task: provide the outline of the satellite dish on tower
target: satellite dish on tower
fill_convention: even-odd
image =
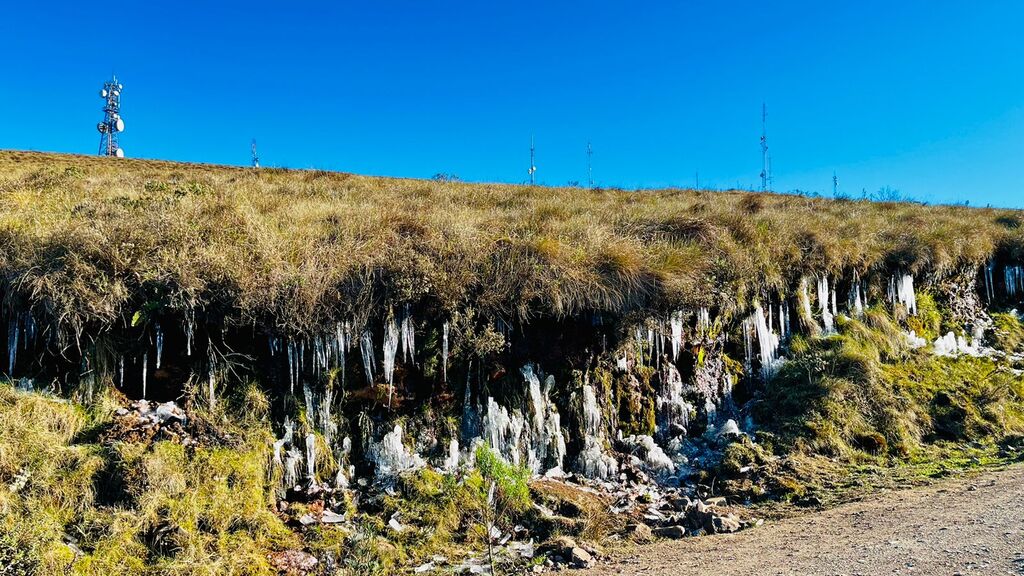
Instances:
[[[114,126],[117,132],[121,132],[123,131],[125,126],[122,118],[118,117],[115,122]]]
[[[100,93],[99,93],[101,98],[106,98],[108,95],[108,93],[106,89],[101,89]]]
[[[117,148],[115,152],[115,156],[119,158],[123,158],[124,156],[124,152],[122,148]]]
[[[97,129],[101,134],[106,132],[107,130],[107,125],[101,122],[97,124]]]

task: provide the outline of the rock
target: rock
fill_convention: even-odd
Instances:
[[[679,539],[684,538],[687,534],[686,530],[683,526],[676,525],[672,526],[660,527],[652,530],[653,535],[660,538]]]
[[[316,568],[318,561],[315,557],[308,553],[300,550],[284,550],[286,551],[275,552],[269,555],[270,564],[280,573],[290,576],[302,576],[310,573]]]
[[[639,543],[646,543],[653,540],[653,534],[651,528],[645,524],[639,523],[634,523],[630,524],[627,524],[624,530],[624,535],[633,541]]]
[[[724,516],[714,516],[712,519],[712,533],[732,533],[740,530],[741,526],[739,519],[735,516],[731,514]]]
[[[593,557],[591,554],[581,547],[577,546],[572,548],[568,556],[571,566],[578,568],[588,568],[593,561]]]

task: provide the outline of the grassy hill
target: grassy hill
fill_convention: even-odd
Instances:
[[[9,306],[34,306],[70,333],[91,325],[109,323],[145,305],[204,312],[290,331],[306,331],[329,320],[364,315],[375,306],[408,302],[448,311],[469,305],[512,321],[538,315],[572,315],[587,311],[619,312],[701,306],[742,307],[755,298],[787,293],[806,273],[837,276],[903,269],[933,277],[992,259],[1017,260],[1024,254],[1024,217],[1020,211],[814,198],[786,195],[677,189],[637,191],[474,184],[366,177],[335,172],[245,168],[6,151],[0,153],[0,287]]]

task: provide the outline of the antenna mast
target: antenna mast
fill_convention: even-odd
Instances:
[[[258,153],[257,155],[257,147],[256,140],[252,138],[251,145],[251,162],[253,168],[260,168]]]
[[[98,155],[117,157],[120,158],[124,157],[124,151],[118,145],[118,134],[124,130],[124,122],[120,115],[120,95],[123,85],[118,82],[116,75],[112,75],[111,80],[104,83],[99,95],[104,101],[104,120],[96,125],[101,135]]]
[[[838,195],[838,179],[836,174],[834,170],[832,179],[833,187],[833,198],[837,197]]]
[[[768,191],[771,185],[771,175],[770,158],[768,150],[766,127],[766,120],[767,116],[766,105],[763,101],[762,106],[762,134],[760,140],[762,156],[762,170],[760,174],[761,180],[761,192]]]
[[[535,174],[536,170],[535,161],[535,153],[534,138],[531,134],[530,159],[530,166],[528,171],[530,179],[530,184],[534,186],[535,180]]]
[[[592,147],[590,142],[588,140],[587,147],[587,159],[588,181],[588,187],[593,190],[594,187],[594,182],[592,172]]]

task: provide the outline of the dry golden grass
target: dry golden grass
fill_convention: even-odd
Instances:
[[[453,310],[469,304],[488,314],[514,319],[543,314],[568,315],[594,310],[622,313],[641,308],[740,302],[793,289],[800,274],[867,274],[900,268],[935,275],[991,258],[1018,259],[1024,252],[1023,216],[1019,211],[811,198],[800,196],[672,189],[639,192],[457,183],[370,177],[331,172],[244,168],[6,151],[0,153],[0,287],[12,307],[30,303],[38,314],[52,318],[68,334],[116,320],[146,306],[173,312],[193,308],[204,314],[301,332],[333,319],[363,315],[376,306],[409,302],[433,310]]]

